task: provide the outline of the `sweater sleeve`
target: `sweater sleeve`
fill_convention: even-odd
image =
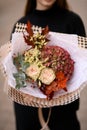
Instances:
[[[80,16],[76,14],[75,13],[72,21],[73,26],[72,24],[73,28],[73,33],[74,33],[80,36],[84,36],[85,38],[86,34],[84,24]]]

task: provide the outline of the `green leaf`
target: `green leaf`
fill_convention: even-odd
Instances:
[[[14,58],[13,62],[16,67],[17,67],[18,71],[23,70],[21,71],[25,72],[26,68],[29,67],[29,63],[24,61],[24,56],[19,54],[18,55],[18,56]]]
[[[21,65],[24,60],[24,56],[19,54],[18,55],[17,57],[14,57],[13,61],[14,65],[18,68],[22,66]]]
[[[23,70],[25,73],[26,68],[29,67],[29,63],[27,62],[22,62],[21,65],[22,72]]]
[[[20,89],[22,87],[26,87],[27,86],[26,83],[26,77],[25,73],[24,73],[21,71],[17,73],[14,73],[13,75],[16,81],[16,88]]]

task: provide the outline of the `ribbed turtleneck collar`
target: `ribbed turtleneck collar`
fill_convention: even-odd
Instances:
[[[53,14],[57,11],[59,10],[58,6],[54,4],[50,9],[45,10],[41,10],[35,9],[33,12],[33,13],[38,15],[38,16],[42,15],[40,16],[46,15],[47,16],[51,14]]]

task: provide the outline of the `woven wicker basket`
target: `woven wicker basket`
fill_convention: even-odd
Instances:
[[[52,100],[48,100],[45,98],[40,98],[32,96],[33,95],[26,94],[20,91],[15,89],[12,87],[8,85],[7,80],[7,76],[2,64],[2,62],[0,62],[0,67],[2,72],[3,72],[5,79],[6,83],[5,81],[5,89],[9,97],[14,101],[20,104],[27,105],[27,106],[40,107],[42,108],[54,106],[58,105],[62,105],[67,104],[72,102],[80,97],[80,93],[82,89],[85,85],[87,83],[85,83],[79,87],[80,88],[70,93],[60,96],[57,98],[53,98]],[[3,60],[6,56],[11,50],[11,44],[9,41],[8,43],[3,45],[0,49],[0,61],[4,61]],[[86,49],[87,45],[87,39],[83,37],[78,37],[79,45],[81,47],[85,47]]]

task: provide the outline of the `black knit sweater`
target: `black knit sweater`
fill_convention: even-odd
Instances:
[[[45,27],[47,24],[49,27],[50,31],[59,32],[61,33],[76,34],[81,36],[85,36],[85,31],[83,23],[81,18],[75,13],[71,11],[59,9],[57,6],[54,6],[54,7],[48,10],[43,11],[45,10],[40,11],[42,10],[35,10],[31,13],[26,16],[22,17],[20,20],[16,21],[20,23],[25,23],[26,25],[27,21],[29,21],[34,25],[41,27]]]

